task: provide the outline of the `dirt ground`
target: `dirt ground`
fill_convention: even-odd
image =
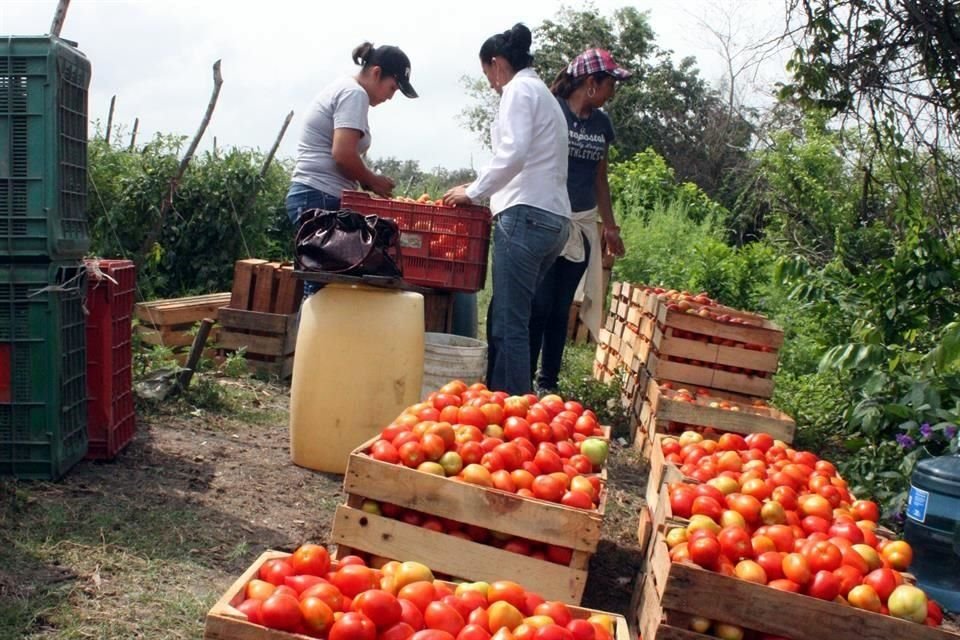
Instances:
[[[113,462],[82,462],[57,483],[0,483],[0,639],[145,638],[202,638],[203,616],[224,590],[265,549],[291,550],[305,541],[327,541],[333,509],[342,501],[341,476],[314,472],[294,466],[289,459],[287,424],[288,387],[256,381],[221,378],[213,382],[227,398],[213,409],[182,400],[138,415],[138,433],[129,447]],[[591,563],[584,605],[626,614],[640,557],[636,542],[637,514],[647,471],[629,448],[614,447],[609,472],[611,490],[601,546]]]

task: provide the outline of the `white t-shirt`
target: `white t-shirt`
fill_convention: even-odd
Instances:
[[[556,99],[533,69],[527,68],[520,71],[504,86],[497,115],[491,129],[494,157],[465,192],[475,202],[489,196],[492,212],[496,214],[511,206],[523,204],[539,208],[568,218],[571,210],[567,189],[568,155],[568,130],[565,117]]]
[[[354,129],[363,132],[358,144],[358,151],[362,157],[370,147],[371,139],[368,122],[369,96],[353,77],[345,77],[331,84],[322,90],[311,105],[299,140],[297,158],[291,181],[304,184],[339,198],[343,190],[356,189],[358,184],[340,173],[332,156],[334,129]]]

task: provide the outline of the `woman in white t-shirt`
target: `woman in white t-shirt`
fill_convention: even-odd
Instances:
[[[489,346],[487,384],[490,388],[514,394],[528,393],[532,390],[529,323],[534,295],[538,285],[565,245],[569,231],[570,205],[566,187],[568,145],[566,120],[559,104],[531,66],[531,32],[519,23],[506,32],[487,38],[480,50],[481,67],[492,88],[502,96],[491,130],[494,156],[473,183],[453,188],[444,195],[445,204],[469,204],[488,198],[494,217],[493,244],[493,295],[488,312],[487,337]]]

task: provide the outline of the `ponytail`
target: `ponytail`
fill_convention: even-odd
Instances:
[[[532,35],[529,29],[521,23],[517,23],[510,29],[504,32],[490,37],[483,44],[480,51],[480,58],[483,63],[488,64],[497,56],[505,58],[510,64],[515,72],[531,66],[533,62],[533,56],[529,53],[532,42]]]
[[[373,44],[369,42],[364,42],[353,50],[352,55],[352,59],[354,63],[365,68],[369,67],[371,54],[374,50]]]

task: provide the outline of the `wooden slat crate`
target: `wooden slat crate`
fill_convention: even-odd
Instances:
[[[633,442],[645,449],[647,445],[642,442],[643,437],[650,442],[656,433],[667,433],[669,422],[710,428],[721,431],[745,434],[764,432],[789,444],[793,441],[796,428],[795,421],[786,414],[773,407],[761,407],[736,401],[713,397],[696,397],[694,403],[672,399],[670,393],[662,390],[656,379],[647,378],[642,402],[648,407],[645,418],[642,408]],[[718,402],[724,402],[730,409],[709,406]]]
[[[678,638],[705,639],[710,637],[686,629],[689,617],[696,616],[736,625],[748,630],[785,637],[794,640],[863,640],[867,638],[933,640],[959,640],[960,636],[942,630],[841,604],[783,591],[705,570],[696,566],[671,562],[663,532],[655,531],[647,555],[646,570],[635,586],[641,593],[633,616],[644,640],[658,640]]]
[[[257,371],[277,376],[283,379],[288,378],[292,373],[298,323],[298,314],[276,314],[225,308],[221,310],[219,321],[222,327],[217,345],[223,350],[229,352],[245,349],[245,358],[249,367]]]
[[[573,604],[580,603],[586,582],[589,559],[598,547],[607,495],[604,488],[598,510],[589,511],[491,489],[417,471],[403,466],[377,461],[366,454],[376,437],[354,450],[349,458],[344,479],[347,504],[339,508],[333,524],[333,540],[346,547],[389,558],[404,558],[428,563],[438,571],[460,578],[474,580],[513,579],[550,598]],[[430,535],[431,544],[422,543],[431,532],[394,520],[370,515],[358,508],[364,498],[387,503],[537,542],[573,549],[571,564],[567,566],[527,557],[444,534]]]
[[[194,339],[194,327],[204,319],[218,320],[220,309],[228,304],[230,299],[229,292],[172,299],[164,299],[147,302],[137,303],[134,309],[134,316],[139,321],[134,331],[142,343],[153,346],[165,346],[173,350],[175,358],[183,364]],[[214,324],[208,337],[208,344],[213,344],[217,341],[220,329],[219,324]],[[207,357],[213,357],[216,353],[211,349],[203,353]]]
[[[579,313],[582,304],[575,300],[570,307],[567,326],[567,340],[576,344],[586,344],[592,341],[587,326],[580,320]]]
[[[249,622],[245,615],[236,608],[244,600],[246,588],[249,582],[257,577],[261,566],[270,560],[287,557],[291,554],[277,551],[266,551],[238,578],[208,612],[205,623],[203,640],[311,640],[307,636],[274,630]],[[595,614],[609,615],[615,622],[614,640],[633,640],[626,619],[622,616],[615,614],[570,605],[569,610],[574,619],[586,619]],[[520,581],[525,588],[535,591],[528,583]],[[330,564],[333,571],[338,567],[335,560]],[[451,589],[455,589],[455,585],[447,583]],[[427,565],[433,568],[428,561]]]
[[[236,262],[234,268],[234,276],[229,307],[234,309],[287,315],[298,312],[303,296],[303,281],[293,277],[294,266],[290,263],[270,262],[259,259],[243,259]]]
[[[646,361],[646,369],[654,378],[675,380],[691,385],[713,389],[728,390],[740,394],[762,398],[768,398],[772,396],[773,390],[773,380],[769,378],[727,371],[691,363],[665,360],[653,350]]]
[[[172,299],[165,299],[139,303],[135,305],[134,315],[143,325],[158,328],[174,327],[182,325],[192,325],[206,318],[216,319],[220,308],[226,306],[230,301],[230,293],[215,293],[211,294]]]

